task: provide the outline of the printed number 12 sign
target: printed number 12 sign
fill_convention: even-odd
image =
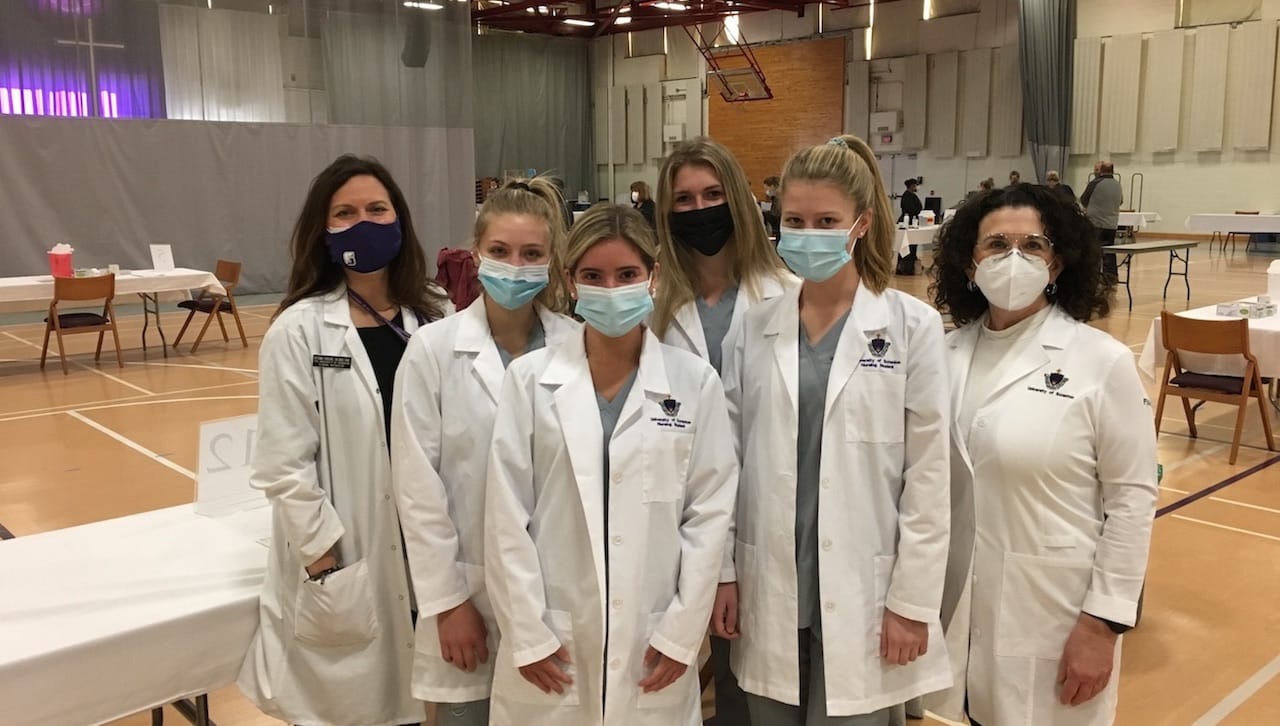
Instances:
[[[200,425],[199,450],[199,464],[195,510],[199,515],[218,516],[261,506],[266,503],[262,492],[254,489],[249,484],[251,455],[257,428],[257,414],[204,422]]]

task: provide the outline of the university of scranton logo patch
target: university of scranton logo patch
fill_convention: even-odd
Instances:
[[[877,358],[883,358],[891,347],[891,343],[883,338],[881,334],[877,334],[869,343],[868,347],[871,354]]]
[[[1069,380],[1066,376],[1062,374],[1061,369],[1054,372],[1044,374],[1045,386],[1050,391],[1057,391],[1063,387]]]
[[[668,417],[674,417],[679,413],[681,406],[680,402],[672,398],[666,398],[660,402],[662,410]]]
[[[687,430],[693,422],[677,417],[682,407],[682,403],[670,396],[657,401],[660,410],[663,415],[650,417],[650,421],[657,429],[676,430]]]

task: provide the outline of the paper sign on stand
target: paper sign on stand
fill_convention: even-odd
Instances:
[[[266,506],[267,502],[264,493],[250,487],[250,463],[257,425],[257,414],[204,422],[200,426],[198,471],[195,511],[204,516],[217,517]]]
[[[154,244],[150,246],[150,250],[153,268],[158,271],[171,271],[175,269],[175,265],[171,245],[166,245]]]

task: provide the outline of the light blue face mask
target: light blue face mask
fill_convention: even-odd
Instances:
[[[507,310],[515,310],[529,303],[547,286],[549,277],[549,264],[540,264],[517,266],[505,263],[481,256],[478,270],[479,278],[487,295],[496,303]]]
[[[653,301],[649,291],[650,282],[646,280],[638,283],[621,287],[607,288],[582,284],[577,285],[577,300],[575,311],[587,324],[609,337],[620,337],[631,331],[647,317],[653,309]]]
[[[852,259],[849,239],[853,229],[795,229],[783,227],[780,231],[780,238],[776,251],[791,270],[806,280],[814,282],[823,282],[834,276]]]

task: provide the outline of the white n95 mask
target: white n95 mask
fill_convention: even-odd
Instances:
[[[1032,305],[1045,290],[1050,280],[1048,265],[1038,257],[1023,255],[1020,250],[1014,249],[1003,255],[988,257],[982,260],[977,266],[974,280],[984,296],[992,306],[1011,312],[1022,310]]]

